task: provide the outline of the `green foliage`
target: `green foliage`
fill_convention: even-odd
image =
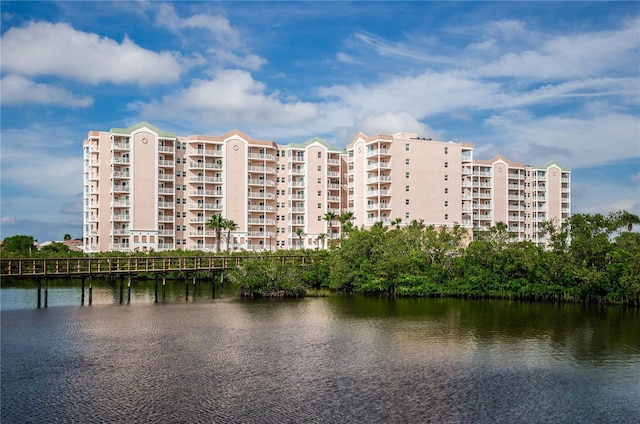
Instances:
[[[35,246],[35,240],[32,236],[22,235],[16,235],[14,236],[8,237],[3,240],[1,251],[3,257],[29,257],[37,250]]]

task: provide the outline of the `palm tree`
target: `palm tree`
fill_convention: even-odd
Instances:
[[[338,219],[341,225],[341,236],[342,236],[349,233],[352,229],[353,225],[351,221],[354,219],[354,214],[352,211],[348,211],[343,213],[338,217]]]
[[[223,220],[222,228],[226,229],[227,231],[226,242],[227,240],[227,253],[229,253],[230,248],[231,232],[237,230],[238,226],[233,220],[229,219],[224,219],[226,220]]]
[[[206,222],[206,227],[211,229],[215,231],[216,235],[216,250],[218,254],[220,251],[221,234],[223,226],[225,219],[219,214],[214,214],[210,219],[210,220]]]
[[[329,228],[329,238],[331,238],[333,233],[332,230],[333,220],[337,219],[336,218],[336,213],[332,211],[327,211],[324,216],[324,220],[328,222]]]
[[[300,245],[302,248],[303,244],[302,240],[305,235],[303,228],[298,228],[297,230],[296,228],[296,234],[299,238],[300,240]]]
[[[323,250],[325,246],[325,242],[326,234],[324,233],[320,233],[318,236],[318,241],[321,243]]]

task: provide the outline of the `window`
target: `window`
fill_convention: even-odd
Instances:
[[[322,203],[318,203],[317,206],[318,209],[321,209],[322,207]]]
[[[318,165],[317,169],[318,171],[322,171],[322,166],[320,165]]]
[[[185,218],[186,218],[186,212],[182,212],[182,217]]]
[[[449,179],[449,178],[448,174],[445,174],[444,179],[446,181],[450,180]]]
[[[317,218],[318,221],[322,221],[322,216],[319,215]]]
[[[448,194],[449,192],[448,188],[445,188],[444,191],[445,194]]]
[[[410,218],[410,213],[408,212],[405,213],[405,218],[408,219]]]
[[[408,165],[410,164],[410,160],[408,157],[405,161],[405,164]]]
[[[448,154],[448,147],[444,147],[444,153],[447,154]]]
[[[322,152],[318,152],[317,155],[317,156],[319,159],[322,158]]]
[[[410,199],[405,199],[405,204],[408,205],[410,204]]]
[[[321,184],[322,182],[322,178],[318,178],[317,182],[319,183],[317,184]]]
[[[410,191],[410,187],[408,184],[405,188],[406,192],[409,192]]]
[[[444,217],[445,220],[448,220],[449,219],[449,215],[447,214],[445,214]]]
[[[448,168],[448,162],[444,162],[444,167],[447,168]]]
[[[410,178],[410,173],[408,172],[407,171],[405,177],[408,178]]]
[[[318,196],[322,196],[322,191],[319,190],[317,193]]]
[[[406,151],[409,151],[410,149],[410,144],[408,143],[406,143],[405,147]]]
[[[449,202],[447,201],[445,201],[444,204],[445,207],[448,207],[449,206]]]

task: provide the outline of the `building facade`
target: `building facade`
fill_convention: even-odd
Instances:
[[[219,247],[223,250],[268,250],[324,247],[339,236],[338,215],[348,211],[353,212],[353,225],[366,228],[377,222],[406,224],[414,220],[435,225],[460,225],[478,231],[499,222],[505,222],[516,238],[544,242],[537,233],[538,223],[548,220],[561,222],[570,215],[570,171],[553,162],[537,167],[512,163],[500,156],[488,161],[473,161],[473,144],[434,141],[406,133],[368,137],[361,133],[344,149],[334,147],[315,137],[301,144],[279,145],[273,141],[255,140],[236,130],[219,136],[192,135],[184,137],[164,132],[145,122],[126,128],[114,128],[107,132],[90,131],[83,144],[84,158],[83,237],[85,251],[151,251],[181,249],[215,251]],[[215,213],[236,223],[237,228],[220,238],[206,224]]]

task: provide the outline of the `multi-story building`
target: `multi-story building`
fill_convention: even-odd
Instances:
[[[331,146],[316,137],[301,144],[279,145],[272,141],[255,140],[236,130],[219,136],[192,135],[185,137],[161,131],[146,122],[124,129],[114,128],[107,132],[90,131],[84,143],[84,251],[92,252],[112,250],[135,251],[186,249],[211,250],[268,250],[299,248],[321,248],[339,236],[338,216],[345,211],[353,212],[353,224],[367,228],[376,222],[405,224],[415,220],[434,225],[461,225],[470,229],[479,230],[503,221],[518,239],[530,239],[541,243],[536,225],[546,219],[561,222],[570,215],[570,171],[553,162],[537,167],[512,163],[500,156],[488,161],[473,160],[473,144],[434,141],[406,133],[368,137],[360,133],[345,150]],[[215,213],[236,223],[237,227],[228,234],[225,229],[220,240],[207,223]],[[333,212],[337,219],[327,220],[328,212]]]

